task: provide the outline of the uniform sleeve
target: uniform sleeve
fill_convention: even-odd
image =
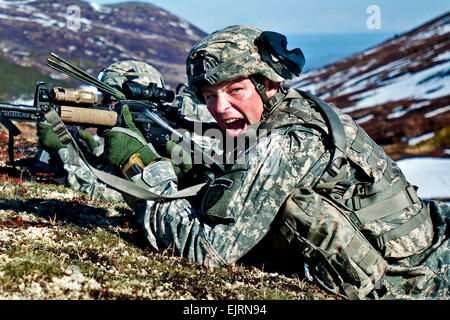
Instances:
[[[310,169],[325,166],[329,157],[318,135],[297,130],[282,133],[275,130],[268,136],[259,140],[255,147],[246,152],[244,159],[239,157],[229,172],[213,181],[205,193],[203,203],[209,203],[204,199],[216,195],[217,199],[212,200],[217,204],[223,200],[224,204],[216,206],[223,211],[220,215],[226,218],[217,220],[205,219],[204,211],[193,208],[186,198],[163,202],[157,202],[134,199],[128,202],[135,212],[152,246],[159,250],[172,248],[176,254],[196,262],[208,265],[222,265],[235,262],[244,255],[262,239],[286,198],[298,184],[311,183],[314,179]],[[176,177],[169,162],[157,162],[145,168],[143,173],[133,178],[136,183],[154,192],[167,195],[177,191]],[[226,181],[234,187],[216,190],[214,185],[227,185]],[[240,173],[235,172],[234,167],[240,168]],[[221,192],[210,192],[212,189]]]
[[[96,199],[100,199],[110,201],[123,201],[122,194],[108,187],[97,178],[89,169],[84,161],[80,158],[78,158],[78,164],[72,163],[69,158],[69,152],[67,148],[61,148],[58,152],[64,167],[66,174],[65,185],[73,189],[81,191]]]

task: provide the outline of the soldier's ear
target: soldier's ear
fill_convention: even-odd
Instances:
[[[279,88],[280,84],[279,82],[275,82],[270,80],[266,78],[264,81],[265,91],[268,98],[269,99],[273,96],[275,95]]]

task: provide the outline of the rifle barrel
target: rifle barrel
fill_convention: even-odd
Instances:
[[[10,119],[10,120],[23,121],[35,121],[37,116],[36,112],[36,108],[33,106],[19,104],[1,103],[0,104],[0,112],[2,112],[4,116]]]

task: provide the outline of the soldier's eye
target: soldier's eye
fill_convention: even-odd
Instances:
[[[231,93],[237,94],[235,93],[239,93],[244,89],[241,87],[233,87],[235,88],[231,88],[230,92],[231,90]]]

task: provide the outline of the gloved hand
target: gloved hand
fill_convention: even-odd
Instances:
[[[150,163],[161,158],[156,152],[157,151],[151,149],[144,138],[143,134],[139,130],[133,122],[131,114],[127,105],[125,105],[122,111],[123,127],[115,127],[102,133],[104,140],[104,158],[107,163],[111,165],[119,168],[125,164],[133,154],[138,154],[144,166],[146,166]]]
[[[60,142],[60,141],[58,137],[53,131],[50,124],[42,122],[38,122],[37,127],[37,134],[39,143],[45,150],[51,154],[56,154],[61,148],[65,148],[67,146]]]
[[[51,128],[50,124],[42,122],[39,122],[37,128],[37,134],[39,139],[39,143],[43,146],[44,149],[50,153],[56,153],[62,148],[67,146],[61,143],[58,137]],[[92,135],[83,130],[78,130],[79,138],[83,140],[83,143],[91,154],[94,150],[100,145],[94,139]]]
[[[90,150],[88,150],[91,154],[94,153],[95,149],[100,145],[97,141],[96,142],[93,136],[85,131],[80,129],[78,132],[79,137],[84,140],[86,147]]]
[[[177,163],[174,166],[177,176],[181,173],[185,173],[192,169],[193,165],[192,164],[192,159],[189,153],[184,150],[181,146],[172,141],[168,141],[165,150],[167,154],[171,159],[173,163]],[[176,157],[177,159],[174,158]]]

